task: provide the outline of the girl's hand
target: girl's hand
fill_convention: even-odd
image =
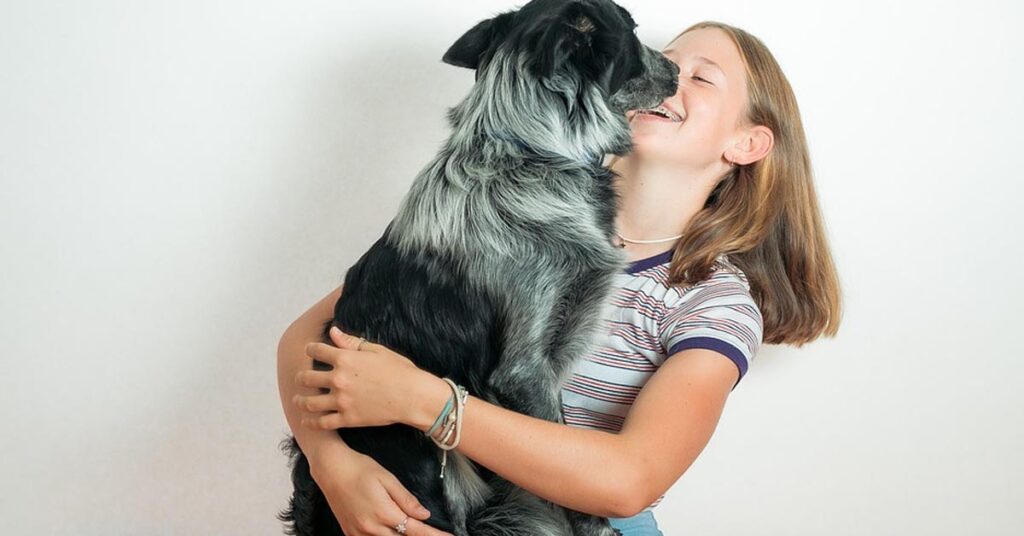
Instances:
[[[333,366],[329,371],[303,370],[295,375],[296,384],[329,389],[330,393],[308,396],[295,395],[293,401],[301,411],[312,413],[302,419],[302,425],[322,429],[335,429],[345,427],[380,426],[396,423],[408,423],[412,412],[410,392],[414,392],[424,379],[422,375],[433,375],[417,367],[411,360],[378,344],[363,341],[359,351],[355,350],[358,339],[342,332],[333,326],[329,333],[337,347],[322,343],[308,343],[305,351],[310,357]]]
[[[454,536],[422,522],[431,515],[394,475],[368,456],[352,451],[352,458],[310,460],[310,469],[314,480],[323,492],[334,516],[338,521],[344,533],[349,536],[374,536],[384,534],[396,534],[395,526],[408,516],[406,523],[406,536]]]

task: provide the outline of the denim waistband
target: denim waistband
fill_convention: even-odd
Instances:
[[[622,518],[616,518],[612,517],[608,518],[612,527],[619,530],[623,536],[664,536],[658,527],[652,510],[645,510],[633,516]]]

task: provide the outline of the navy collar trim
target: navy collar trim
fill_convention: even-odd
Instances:
[[[669,250],[644,259],[640,259],[630,263],[624,270],[625,273],[634,274],[658,265],[671,261],[674,251],[674,249]]]

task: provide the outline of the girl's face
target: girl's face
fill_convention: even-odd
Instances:
[[[730,167],[725,158],[733,156],[728,151],[739,139],[741,125],[736,124],[747,101],[745,68],[738,49],[729,36],[718,28],[700,28],[685,33],[665,47],[663,53],[681,68],[677,93],[665,100],[662,105],[681,117],[683,121],[676,121],[655,115],[633,111],[627,112],[634,145],[630,158],[640,159],[646,164],[666,165],[686,172],[703,174],[712,169],[716,175],[724,172]]]

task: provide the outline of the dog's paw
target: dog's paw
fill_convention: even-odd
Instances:
[[[615,528],[612,528],[613,532],[614,532],[615,536],[622,536],[622,532],[619,530]]]

